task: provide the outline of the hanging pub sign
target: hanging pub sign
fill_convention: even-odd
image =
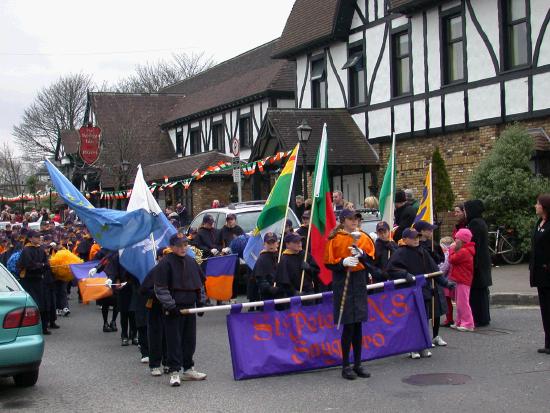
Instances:
[[[90,125],[81,127],[79,131],[80,137],[80,146],[79,153],[81,158],[86,164],[91,165],[95,163],[98,159],[100,154],[100,137],[101,129]]]

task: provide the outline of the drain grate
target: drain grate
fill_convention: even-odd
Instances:
[[[467,375],[452,373],[432,373],[428,374],[423,374],[413,375],[402,379],[403,382],[409,384],[417,386],[442,385],[461,385],[466,383],[470,381],[471,377]]]

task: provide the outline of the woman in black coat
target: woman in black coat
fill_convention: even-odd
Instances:
[[[464,203],[464,208],[467,224],[467,228],[471,231],[473,236],[472,241],[475,243],[476,253],[474,257],[474,269],[473,280],[470,292],[470,304],[476,328],[489,325],[491,320],[490,316],[489,301],[489,288],[492,284],[491,269],[491,258],[488,243],[488,227],[482,216],[484,209],[482,201],[478,200],[471,200]]]
[[[530,264],[530,285],[537,288],[545,337],[545,346],[537,351],[540,353],[550,354],[550,219],[550,194],[541,194],[538,198],[535,207],[536,213],[539,218],[534,230],[532,240],[532,246]]]

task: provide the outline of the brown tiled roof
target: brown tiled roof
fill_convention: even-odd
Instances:
[[[61,143],[63,146],[65,154],[74,154],[78,152],[80,141],[80,136],[78,130],[62,130],[60,135],[61,139]]]
[[[274,40],[215,66],[197,75],[162,89],[163,93],[182,94],[182,99],[170,112],[165,114],[163,124],[164,128],[176,121],[202,116],[219,110],[234,103],[240,102],[264,96],[281,94],[293,98],[295,87],[295,63],[270,59],[277,41]]]
[[[390,11],[398,13],[406,13],[416,11],[426,7],[446,1],[447,0],[390,0]]]
[[[379,164],[378,156],[346,109],[279,109],[271,108],[267,110],[266,119],[262,128],[261,135],[255,144],[251,155],[250,160],[257,160],[274,153],[266,153],[266,147],[273,148],[274,151],[286,151],[291,149],[298,143],[297,128],[305,118],[312,130],[306,149],[307,165],[314,166],[321,139],[323,124],[327,123],[328,145],[328,166],[375,166]],[[268,145],[268,139],[277,139],[279,144],[275,148],[272,143]]]
[[[103,188],[116,187],[122,175],[120,168],[121,160],[127,160],[131,163],[126,180],[130,186],[133,181],[138,163],[145,165],[175,157],[175,151],[167,133],[160,128],[159,124],[163,116],[183,98],[178,96],[162,94],[144,94],[90,93],[90,104],[97,124],[101,129],[102,147],[100,157],[95,166],[102,168],[101,181]]]
[[[544,128],[534,128],[527,131],[533,137],[534,143],[534,150],[539,151],[550,152],[550,137]]]
[[[353,17],[355,0],[296,0],[287,21],[281,37],[273,54],[274,58],[286,58],[291,57],[304,50],[318,46],[334,39],[342,39],[346,37]]]
[[[232,161],[231,157],[216,151],[210,151],[188,156],[169,160],[148,165],[143,168],[145,180],[150,182],[151,181],[163,180],[164,175],[170,177],[170,179],[177,178],[188,178],[197,168],[201,171],[208,167],[216,164],[220,161]],[[230,174],[233,172],[229,171],[220,172],[220,174]]]

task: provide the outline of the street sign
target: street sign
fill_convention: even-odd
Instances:
[[[238,138],[233,138],[231,142],[231,148],[232,152],[235,157],[239,157],[240,153],[240,143]]]
[[[236,183],[240,183],[241,181],[241,171],[240,158],[239,156],[235,156],[232,160],[233,170],[233,182]]]

